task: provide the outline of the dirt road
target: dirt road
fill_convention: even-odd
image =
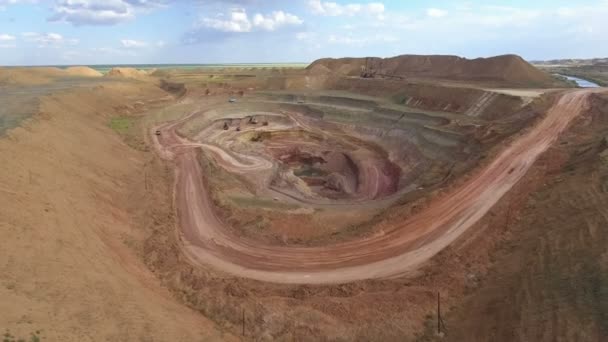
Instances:
[[[535,161],[556,139],[567,127],[571,121],[586,110],[588,97],[592,91],[584,90],[566,93],[559,99],[540,122],[517,140],[504,148],[491,163],[479,170],[467,181],[447,194],[436,199],[424,210],[411,217],[387,234],[323,247],[288,247],[264,246],[232,234],[217,217],[203,181],[202,170],[196,159],[196,146],[179,148],[179,153],[170,152],[175,144],[184,145],[190,143],[177,135],[175,129],[181,122],[170,123],[160,128],[162,134],[157,145],[162,156],[173,159],[176,166],[176,178],[174,199],[180,224],[183,250],[193,263],[210,266],[234,275],[278,283],[339,283],[371,278],[391,277],[411,271],[446,247],[484,216],[501,197],[522,178]]]

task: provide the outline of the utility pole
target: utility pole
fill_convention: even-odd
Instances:
[[[245,336],[245,310],[243,307],[242,312],[242,336]]]
[[[512,208],[513,204],[514,198],[513,199],[514,194],[511,194],[511,196],[509,196],[509,202],[507,210],[507,215],[505,223],[505,229],[508,229],[510,225],[511,221]]]
[[[441,317],[440,298],[440,292],[437,292],[437,334],[440,335],[441,333]]]

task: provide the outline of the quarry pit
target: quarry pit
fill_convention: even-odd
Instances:
[[[512,145],[484,163],[485,153],[491,153],[491,146],[501,140],[496,137],[500,123],[482,118],[456,118],[456,113],[421,110],[380,99],[343,92],[330,95],[323,93],[266,92],[220,103],[213,103],[179,120],[154,128],[162,133],[155,136],[160,154],[176,163],[175,199],[185,253],[192,262],[205,264],[235,275],[271,282],[304,284],[331,283],[397,276],[411,271],[456,239],[489,210],[496,201],[523,176],[533,161],[549,146],[545,137],[556,137],[565,128],[586,96],[582,93],[548,111],[552,114],[536,126],[537,130],[520,137],[521,143]],[[408,195],[410,201],[426,198],[426,207],[408,217],[369,223],[370,219],[395,208]],[[310,219],[331,208],[331,231],[320,230]],[[446,195],[438,196],[435,190],[471,171],[474,166],[479,166],[466,181],[457,183]],[[513,109],[512,121],[502,121],[505,127],[529,119],[524,113],[529,109],[522,99],[521,107]],[[231,225],[230,217],[252,215],[259,220],[261,212],[263,220]],[[349,226],[367,224],[367,228],[346,235]],[[527,144],[539,145],[538,149],[527,150]],[[569,115],[558,115],[572,105]],[[301,222],[294,230],[293,222]],[[337,222],[349,222],[347,227]]]

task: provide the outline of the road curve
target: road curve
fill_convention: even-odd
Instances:
[[[216,214],[203,180],[202,171],[196,157],[196,149],[200,146],[181,137],[176,132],[176,128],[190,117],[158,127],[162,133],[158,137],[153,135],[156,147],[163,158],[173,160],[176,170],[175,177],[174,200],[178,218],[183,251],[193,264],[212,267],[233,275],[271,282],[313,284],[350,282],[364,279],[396,276],[411,271],[446,247],[484,216],[526,173],[539,156],[550,146],[575,118],[586,110],[589,96],[593,91],[583,90],[564,93],[540,121],[526,133],[502,150],[492,162],[475,172],[471,178],[445,195],[434,200],[427,208],[397,225],[392,231],[381,236],[369,237],[322,247],[296,247],[263,245],[233,234],[231,229],[226,229]],[[222,155],[223,150],[214,149],[213,153]],[[233,159],[226,155],[223,160],[228,162]],[[183,145],[178,149],[172,149],[178,145]]]

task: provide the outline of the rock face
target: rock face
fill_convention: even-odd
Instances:
[[[517,55],[505,55],[487,58],[468,59],[456,56],[438,55],[402,55],[389,58],[346,58],[334,59],[330,58],[320,59],[312,63],[307,69],[308,75],[316,75],[329,72],[345,76],[360,76],[364,70],[371,71],[378,76],[386,76],[410,78],[418,78],[441,79],[460,81],[494,81],[515,84],[540,86],[551,84],[555,82],[551,75],[536,68]]]

